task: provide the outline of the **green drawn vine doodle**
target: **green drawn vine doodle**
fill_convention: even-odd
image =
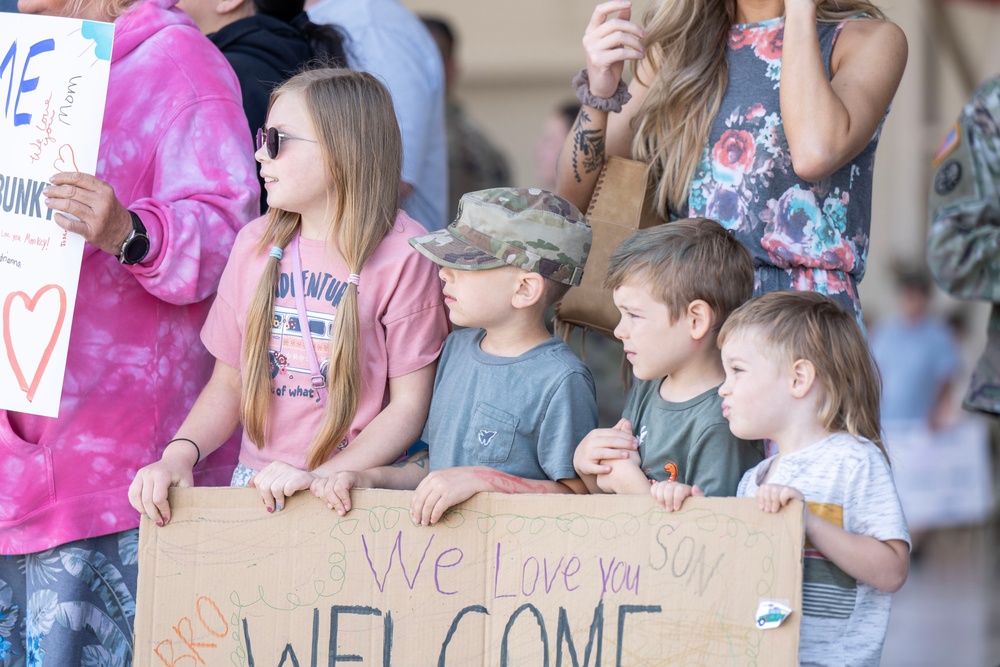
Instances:
[[[347,549],[345,543],[331,535],[333,552],[328,556],[328,580],[317,578],[312,581],[313,593],[309,600],[293,593],[286,594],[282,603],[267,600],[263,586],[258,586],[256,598],[243,601],[238,591],[231,591],[229,598],[235,609],[230,619],[230,625],[233,630],[232,634],[235,644],[230,656],[230,664],[239,667],[247,667],[247,651],[244,645],[244,638],[242,630],[242,620],[245,616],[244,611],[259,605],[271,610],[289,612],[302,607],[316,607],[321,599],[335,597],[343,588],[347,574]]]

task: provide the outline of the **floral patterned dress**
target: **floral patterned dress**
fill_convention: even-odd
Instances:
[[[817,182],[807,182],[794,173],[780,110],[779,97],[784,19],[780,17],[757,23],[734,25],[729,34],[728,55],[729,83],[689,193],[689,215],[716,219],[750,250],[755,263],[755,294],[784,290],[815,291],[833,296],[860,319],[861,311],[857,288],[865,270],[871,215],[871,189],[875,152],[881,126],[861,153],[829,177]],[[821,23],[817,25],[822,56],[829,77],[830,55],[843,24]]]

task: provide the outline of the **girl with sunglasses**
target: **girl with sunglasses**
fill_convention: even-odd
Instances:
[[[189,15],[199,28],[224,55],[239,79],[244,109],[251,132],[264,125],[271,92],[275,86],[316,60],[329,67],[347,66],[342,36],[334,26],[311,23],[304,10],[304,0],[229,0],[223,3],[216,0],[179,0],[177,6]],[[266,193],[261,180],[260,212],[267,212]]]
[[[212,377],[160,460],[138,472],[128,494],[133,506],[162,526],[168,522],[167,486],[190,486],[192,467],[229,437],[239,423],[243,426],[240,460],[231,484],[256,486],[268,511],[280,510],[287,496],[309,487],[313,479],[342,470],[358,470],[392,463],[419,437],[428,412],[436,364],[448,327],[436,267],[409,246],[406,239],[426,232],[398,208],[402,147],[389,92],[371,74],[346,70],[320,69],[296,75],[273,92],[266,126],[257,133],[259,161],[271,211],[239,233],[201,339],[217,359]]]

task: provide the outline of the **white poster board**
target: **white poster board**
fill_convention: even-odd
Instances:
[[[960,422],[934,432],[923,423],[899,421],[890,421],[883,424],[890,453],[897,490],[910,530],[915,531],[966,525],[978,525],[987,521],[994,508],[992,487],[988,424],[981,415],[965,415]]]
[[[93,174],[96,168],[112,49],[113,25],[65,18],[5,14],[0,26],[0,237],[0,311],[3,345],[0,357],[0,409],[57,417],[84,244],[82,237],[64,232],[52,219],[54,213],[45,206],[42,190],[55,172],[79,171]]]

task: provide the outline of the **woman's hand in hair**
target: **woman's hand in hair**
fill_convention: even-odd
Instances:
[[[286,499],[298,491],[308,489],[318,476],[311,472],[302,470],[283,462],[275,461],[256,474],[250,481],[249,485],[258,489],[268,512],[279,511],[286,505]]]
[[[614,95],[622,78],[624,63],[629,60],[638,60],[644,57],[645,51],[642,42],[646,35],[644,30],[631,20],[631,0],[613,0],[607,2],[597,5],[589,23],[583,39],[587,68],[590,80],[590,92],[597,97],[609,98]]]
[[[97,177],[79,172],[59,172],[50,178],[51,185],[43,189],[45,205],[55,211],[54,221],[63,229],[79,234],[91,245],[116,256],[120,254],[123,243],[132,230],[131,218],[127,210],[117,197],[112,186]]]

